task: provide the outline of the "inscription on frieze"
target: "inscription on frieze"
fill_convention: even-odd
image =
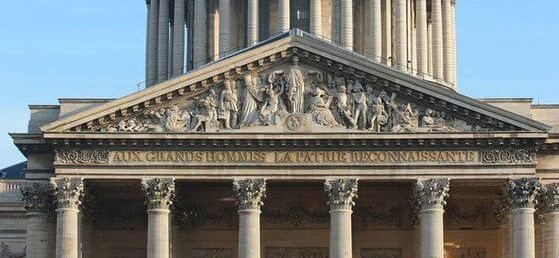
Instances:
[[[56,165],[112,165],[116,166],[129,165],[186,165],[190,166],[205,165],[250,165],[313,166],[343,166],[352,165],[356,166],[411,165],[480,165],[484,164],[491,165],[531,165],[535,164],[535,153],[530,150],[513,150],[514,161],[503,156],[508,150],[401,150],[341,151],[178,151],[156,150],[152,151],[136,150],[129,150],[63,149],[57,150]],[[489,153],[501,153],[500,158],[495,158]]]

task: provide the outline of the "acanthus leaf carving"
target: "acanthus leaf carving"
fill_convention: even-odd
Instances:
[[[175,196],[175,187],[174,178],[143,178],[141,184],[142,182],[142,187],[146,200],[146,204],[148,209],[169,209],[173,203]]]
[[[54,194],[56,205],[58,209],[78,209],[82,203],[84,186],[82,178],[71,178],[66,177],[62,178],[52,178],[50,182],[54,190]]]
[[[543,190],[541,194],[540,203],[541,203],[540,207],[543,211],[548,213],[555,212],[559,212],[559,183],[551,183],[553,184],[548,184],[546,185],[542,188]]]
[[[266,196],[266,183],[265,179],[261,178],[249,178],[245,179],[235,179],[233,183],[233,188],[239,210],[259,210],[263,204],[263,201]]]
[[[536,178],[523,178],[521,179],[517,179],[515,180],[511,179],[506,182],[505,188],[505,192],[507,195],[513,209],[528,208],[534,208],[538,202],[537,198],[540,193],[541,189],[541,182]]]
[[[449,195],[450,186],[450,182],[448,178],[432,178],[434,179],[418,180],[415,186],[417,193],[417,198],[420,210],[435,209],[442,209],[446,204],[446,199]]]
[[[325,182],[324,187],[327,197],[327,205],[329,205],[331,210],[340,209],[344,209],[351,210],[354,205],[355,207],[355,199],[357,199],[358,182],[358,178],[341,178],[339,179],[327,179]]]
[[[33,183],[25,187],[21,188],[22,199],[25,203],[25,208],[28,212],[41,213],[48,213],[50,208],[53,201],[52,198],[53,198],[52,193],[52,188],[45,184]]]

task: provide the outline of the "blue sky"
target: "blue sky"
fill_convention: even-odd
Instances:
[[[145,29],[146,19],[144,0],[19,0],[3,2],[0,18],[0,115],[0,169],[24,159],[13,145],[7,132],[25,132],[29,115],[27,104],[56,104],[59,97],[83,97],[108,98],[124,96],[137,90],[137,83],[142,81],[144,76]],[[471,97],[532,97],[536,103],[559,103],[559,14],[559,0],[459,0],[457,8],[458,60],[458,76],[460,92]]]

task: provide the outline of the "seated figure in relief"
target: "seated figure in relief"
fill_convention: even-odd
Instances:
[[[259,117],[262,124],[266,126],[269,125],[273,125],[277,124],[280,117],[281,108],[280,104],[281,102],[279,97],[283,92],[283,85],[279,85],[278,90],[274,89],[274,85],[270,83],[266,89],[266,99],[260,110]]]
[[[198,131],[203,124],[205,131],[209,131],[217,129],[219,127],[219,123],[217,121],[218,116],[217,111],[216,94],[214,90],[210,88],[209,94],[206,98],[199,100],[197,113],[194,117],[195,124],[191,130],[192,131]]]
[[[339,126],[339,125],[331,111],[330,106],[333,98],[327,95],[326,92],[319,87],[315,87],[314,91],[311,98],[311,103],[308,111],[312,116],[315,122],[320,125],[331,126]]]

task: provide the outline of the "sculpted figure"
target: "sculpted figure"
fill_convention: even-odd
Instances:
[[[277,124],[278,120],[278,113],[280,110],[280,101],[279,97],[283,92],[283,86],[277,91],[274,89],[273,84],[269,84],[266,90],[267,97],[264,104],[260,110],[260,119],[263,125]]]
[[[335,96],[336,103],[335,108],[336,119],[338,123],[343,125],[353,127],[357,126],[355,122],[351,116],[351,112],[348,103],[348,98],[346,86],[344,86],[342,81],[342,83],[338,85],[338,90]]]
[[[236,123],[238,115],[238,110],[237,106],[238,98],[235,92],[233,92],[232,87],[233,82],[230,80],[226,80],[224,83],[224,88],[220,96],[218,118],[224,121],[224,127],[227,129],[231,129],[232,127],[236,127]]]
[[[380,97],[375,97],[372,101],[371,114],[369,124],[370,122],[370,126],[369,130],[373,131],[374,132],[380,132],[382,127],[383,126],[387,124],[388,120],[388,113],[387,113]]]
[[[356,81],[352,89],[353,93],[352,94],[353,116],[353,120],[354,122],[352,126],[355,130],[358,127],[362,129],[366,128],[367,103],[367,98],[365,94],[362,86],[359,81]]]
[[[206,98],[199,100],[199,105],[197,114],[195,115],[195,119],[196,123],[192,129],[192,131],[198,131],[203,124],[206,131],[207,131],[216,127],[217,121],[218,116],[217,115],[216,94],[214,90],[210,89],[209,95]]]
[[[287,101],[289,112],[294,113],[303,113],[304,111],[305,85],[303,73],[299,66],[299,57],[293,56],[291,59],[291,66],[284,71],[277,71],[273,72],[273,76],[282,75],[285,79],[287,94]]]
[[[397,111],[397,115],[398,117],[394,119],[394,123],[392,127],[392,132],[397,133],[409,132],[408,133],[414,132],[417,127],[415,120],[417,113],[414,113],[412,109],[410,104],[406,104],[408,105],[402,105]]]
[[[325,93],[325,91],[318,87],[316,87],[312,95],[311,100],[311,104],[309,110],[315,122],[320,125],[331,126],[339,126],[339,125],[331,111],[330,106],[333,98]]]
[[[244,82],[245,86],[244,91],[244,97],[241,110],[241,115],[239,121],[239,126],[250,126],[258,124],[258,111],[258,104],[263,101],[261,82],[260,77],[256,76],[254,77],[251,75],[246,75],[244,78]]]

